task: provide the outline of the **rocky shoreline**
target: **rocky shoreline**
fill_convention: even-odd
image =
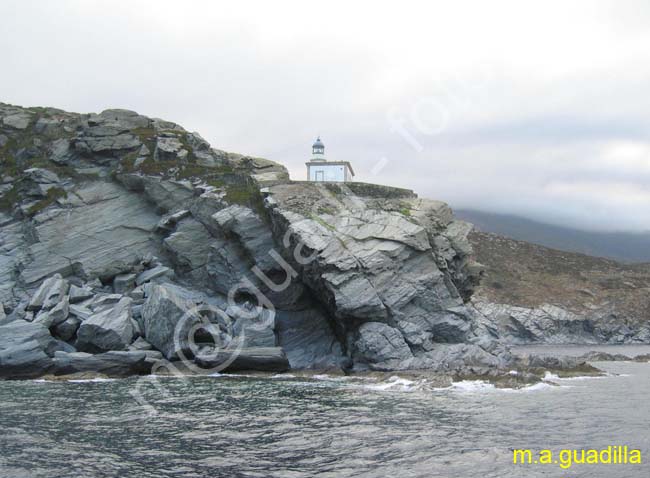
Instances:
[[[541,369],[595,371],[579,359],[523,359],[512,356],[488,309],[471,302],[484,270],[473,258],[469,224],[455,220],[449,207],[442,202],[418,198],[412,191],[362,183],[322,184],[290,181],[285,168],[274,162],[215,150],[199,136],[171,122],[148,118],[126,110],[107,110],[98,115],[69,113],[49,108],[21,108],[0,103],[0,147],[2,166],[0,193],[0,377],[13,379],[95,373],[110,376],[139,375],[170,367],[197,372],[247,370],[336,370],[346,373],[422,370],[448,376],[507,376],[512,369],[538,377]]]

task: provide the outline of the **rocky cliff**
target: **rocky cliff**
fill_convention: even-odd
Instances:
[[[49,108],[21,108],[0,103],[0,303],[0,376],[15,378],[91,371],[115,375],[146,373],[153,368],[183,364],[184,368],[280,370],[305,368],[359,370],[425,369],[466,375],[508,369],[517,365],[491,326],[469,302],[482,270],[469,258],[472,250],[467,236],[472,226],[456,220],[445,203],[418,198],[408,190],[358,183],[344,185],[291,182],[284,167],[272,162],[213,149],[205,140],[174,123],[123,110],[108,110],[98,114],[75,114]]]
[[[474,231],[468,236],[473,246],[476,259],[486,267],[485,275],[472,301],[488,322],[488,326],[496,331],[504,342],[514,344],[547,343],[561,344],[570,343],[650,343],[650,264],[624,264],[612,260],[556,250],[483,232]]]

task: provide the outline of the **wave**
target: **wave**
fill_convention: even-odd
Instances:
[[[605,378],[615,376],[621,377],[625,376],[629,376],[629,374],[616,374],[606,373],[602,375],[596,375],[598,376],[590,375],[583,376],[565,377],[560,377],[556,374],[547,371],[542,379],[543,382],[568,382],[572,381],[595,380],[603,379]]]

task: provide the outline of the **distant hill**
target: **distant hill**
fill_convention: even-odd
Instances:
[[[456,216],[461,219],[472,223],[481,231],[497,234],[519,240],[533,243],[555,249],[586,254],[591,256],[604,257],[627,262],[650,262],[650,233],[631,233],[621,232],[603,233],[586,231],[547,224],[512,215],[489,213],[473,210],[461,210],[454,210]]]

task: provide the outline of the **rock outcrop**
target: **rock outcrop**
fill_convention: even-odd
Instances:
[[[484,318],[484,323],[495,331],[504,343],[519,344],[543,343],[558,344],[597,344],[650,343],[650,264],[623,264],[612,260],[556,250],[491,234],[474,231],[468,236],[475,252],[476,259],[486,266],[485,277],[472,300],[473,305]]]
[[[498,339],[498,332],[469,301],[478,283],[483,268],[471,259],[470,226],[455,219],[445,203],[418,198],[411,191],[369,184],[317,184],[290,181],[285,168],[275,162],[215,150],[202,138],[173,123],[124,110],[108,110],[98,114],[76,114],[48,108],[21,108],[0,103],[0,211],[0,375],[11,378],[55,374],[95,372],[118,376],[145,373],[157,362],[184,360],[202,368],[281,370],[301,368],[369,370],[431,369],[447,373],[476,374],[478,370],[506,370],[517,363]]]

